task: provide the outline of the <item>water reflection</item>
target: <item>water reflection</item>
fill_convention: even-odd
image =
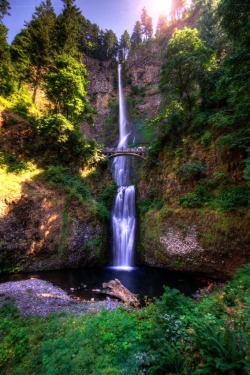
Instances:
[[[132,267],[128,270],[112,267],[104,267],[102,268],[86,268],[62,270],[41,272],[25,273],[20,273],[0,276],[0,282],[13,281],[17,281],[32,278],[37,278],[49,281],[76,296],[84,298],[91,298],[97,296],[90,291],[93,289],[101,289],[103,281],[104,283],[116,278],[120,280],[122,284],[132,292],[142,297],[147,296],[150,298],[162,296],[164,289],[164,285],[169,287],[178,289],[183,293],[188,296],[192,295],[198,288],[205,285],[193,275],[179,272],[175,272],[157,268],[137,267]]]

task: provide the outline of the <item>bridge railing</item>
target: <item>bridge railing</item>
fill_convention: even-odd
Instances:
[[[148,150],[146,147],[135,147],[131,148],[104,148],[103,151],[104,154],[108,154],[125,153],[123,154],[127,153],[142,154],[146,154]]]

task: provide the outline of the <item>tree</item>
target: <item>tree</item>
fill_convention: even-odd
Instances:
[[[236,0],[223,0],[219,3],[218,10],[218,14],[221,20],[222,27],[225,31],[228,38],[228,47],[226,51],[225,56],[222,62],[223,74],[218,84],[217,94],[219,99],[224,101],[227,113],[230,117],[230,123],[227,127],[228,134],[219,140],[227,149],[238,150],[243,153],[243,158],[245,158],[250,145],[250,133],[249,128],[250,106],[249,100],[250,92],[249,56],[250,35],[249,30],[250,8],[246,2],[240,2]]]
[[[197,87],[202,76],[207,74],[212,68],[215,62],[213,51],[205,47],[204,43],[197,37],[198,31],[195,29],[190,29],[186,27],[182,30],[176,29],[171,39],[167,48],[166,58],[166,62],[162,68],[160,84],[161,92],[165,95],[171,97],[171,95],[179,99],[187,108],[190,114],[192,109],[194,93],[197,91]]]
[[[70,56],[62,55],[55,60],[55,64],[50,69],[50,71],[46,78],[46,89],[48,98],[54,103],[54,112],[63,114],[68,119],[73,122],[76,122],[80,119],[87,108],[86,89],[87,82],[86,77],[86,70],[84,66]]]
[[[20,89],[22,82],[26,80],[30,80],[32,78],[30,78],[32,73],[30,56],[28,52],[31,44],[30,35],[27,29],[23,29],[19,34],[17,34],[12,43],[10,49],[12,59],[17,75],[19,81],[18,85]]]
[[[10,15],[9,10],[11,9],[10,4],[8,0],[0,0],[0,22],[2,22],[3,17],[6,15]]]
[[[74,6],[75,0],[62,0],[64,6],[61,14],[58,16],[56,24],[56,36],[58,48],[58,54],[66,54],[75,58],[79,58],[79,46],[82,17],[80,9]]]
[[[221,91],[224,96],[227,93],[228,102],[235,115],[237,118],[236,122],[240,124],[243,123],[247,124],[249,120],[250,110],[249,100],[250,92],[249,56],[250,35],[249,30],[250,8],[247,4],[240,3],[236,0],[222,0],[219,5],[218,12],[221,19],[221,25],[226,32],[229,39],[229,45],[228,54],[223,61],[223,65],[225,72],[223,79],[221,81]]]
[[[112,59],[110,58],[115,57],[116,57],[118,50],[118,41],[116,36],[112,30],[105,30],[107,31],[103,32],[102,37],[103,39],[101,43],[102,45],[102,60]]]
[[[131,45],[135,46],[139,46],[142,42],[142,26],[140,21],[136,21],[136,23],[134,27],[133,32],[131,36]]]
[[[181,19],[182,18],[184,13],[186,0],[172,0],[171,15],[173,20],[177,21]]]
[[[158,19],[156,30],[156,38],[165,36],[166,33],[168,29],[168,25],[169,27],[167,16],[164,15],[160,15]]]
[[[224,35],[220,26],[219,19],[217,12],[218,2],[220,0],[199,0],[195,2],[196,22],[196,26],[199,31],[199,35],[201,39],[205,42],[207,47],[212,48],[216,53],[218,59],[224,49],[225,51],[226,41]]]
[[[120,53],[120,60],[126,60],[130,49],[131,47],[130,37],[128,32],[129,31],[125,30],[120,39],[119,47]]]
[[[142,32],[143,36],[144,34],[144,40],[147,41],[151,39],[153,34],[153,26],[152,19],[148,14],[146,9],[145,6],[142,10],[141,18]]]
[[[11,58],[9,46],[7,42],[7,34],[8,30],[4,25],[0,23],[0,94],[4,94],[6,95],[10,94],[14,87],[14,79],[13,81],[14,73]]]
[[[237,0],[223,0],[219,3],[218,12],[221,18],[221,22],[223,27],[229,36],[233,41],[236,45],[240,45],[249,46],[250,42],[249,24],[250,8],[249,3],[246,1],[241,2]]]
[[[35,69],[35,73],[32,77],[32,81],[34,89],[33,94],[33,102],[35,102],[37,90],[40,83],[45,73],[45,68],[47,68],[52,61],[55,52],[54,49],[54,45],[53,41],[56,17],[50,0],[46,0],[41,2],[40,6],[35,8],[36,10],[32,17],[32,20],[27,24],[27,28],[30,36],[30,43],[27,52],[30,57],[30,61],[32,65]]]

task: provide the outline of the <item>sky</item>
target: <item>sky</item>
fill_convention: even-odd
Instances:
[[[141,19],[142,8],[145,6],[149,15],[153,18],[154,28],[156,26],[159,15],[163,12],[167,14],[169,12],[171,5],[171,0],[76,0],[75,5],[81,9],[83,15],[93,23],[96,23],[102,30],[110,29],[114,31],[119,39],[125,30],[127,30],[131,36],[136,21]],[[39,6],[42,0],[9,0],[11,7],[11,16],[5,16],[3,22],[9,30],[8,37],[9,44],[14,39],[15,35],[19,33],[24,26],[25,21],[30,21],[36,6]],[[62,8],[62,4],[61,0],[52,0],[52,4],[56,13],[59,14]]]

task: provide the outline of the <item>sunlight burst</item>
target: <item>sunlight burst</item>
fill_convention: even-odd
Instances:
[[[154,8],[156,12],[160,15],[169,15],[171,11],[172,0],[153,0]]]

